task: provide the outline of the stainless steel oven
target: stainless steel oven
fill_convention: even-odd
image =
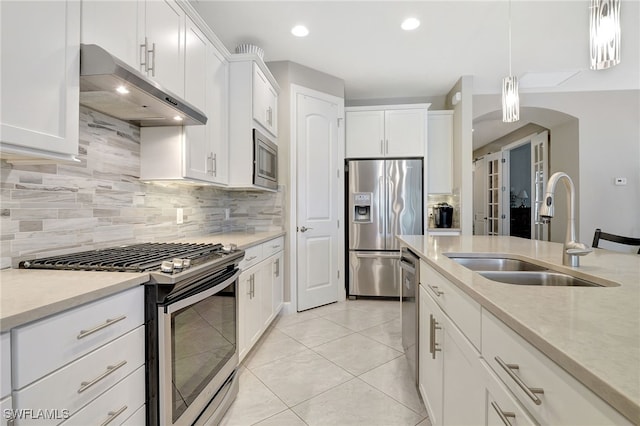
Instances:
[[[218,424],[227,408],[231,405],[238,391],[236,372],[238,365],[238,289],[239,263],[245,251],[216,244],[177,243],[144,243],[96,250],[21,262],[20,268],[136,272],[148,272],[149,280],[145,285],[146,372],[146,420],[148,426]]]
[[[224,411],[220,409],[230,389],[238,362],[237,339],[237,278],[240,271],[236,271],[220,282],[220,277],[208,276],[193,284],[193,289],[167,298],[164,302],[158,304],[158,319],[159,357],[158,361],[159,385],[159,405],[161,424],[174,425],[189,425],[210,422],[216,423]]]
[[[273,190],[277,190],[278,180],[277,172],[278,154],[278,148],[276,144],[259,131],[254,128],[253,133],[254,160],[253,181],[254,185]]]

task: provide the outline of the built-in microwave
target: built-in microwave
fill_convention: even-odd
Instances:
[[[254,162],[253,177],[253,184],[268,189],[277,190],[277,145],[270,140],[255,128],[253,131]]]

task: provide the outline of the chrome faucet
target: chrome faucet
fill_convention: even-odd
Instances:
[[[564,179],[565,188],[569,194],[567,217],[567,230],[563,250],[563,265],[571,266],[575,267],[579,266],[579,256],[584,256],[591,252],[591,248],[584,244],[577,242],[577,234],[575,224],[575,187],[570,177],[565,172],[556,172],[549,179],[546,189],[545,199],[540,211],[540,217],[544,223],[549,223],[554,214],[554,195],[556,186],[559,180]]]

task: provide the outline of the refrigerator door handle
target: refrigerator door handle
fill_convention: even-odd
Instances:
[[[382,208],[383,205],[386,206],[385,194],[384,193],[384,177],[380,176],[378,179],[378,201],[377,205],[379,206],[378,211],[379,212],[378,219],[378,234],[385,238],[386,234],[384,227],[384,216],[389,213],[385,213],[385,208]]]
[[[393,253],[363,253],[359,252],[361,253],[356,253],[356,257],[359,258],[383,258],[396,259],[400,259],[401,257],[400,253],[399,252]]]
[[[388,182],[388,191],[386,213],[387,211],[387,225],[386,227],[387,239],[393,239],[396,231],[392,229],[392,216],[394,216],[392,212],[392,207],[391,194],[394,194],[394,184],[390,176]],[[391,248],[393,244],[388,242],[387,247]]]

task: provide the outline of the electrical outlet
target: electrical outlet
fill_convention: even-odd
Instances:
[[[176,223],[178,224],[182,224],[184,223],[183,208],[177,208],[176,211],[177,215],[176,216]]]
[[[627,179],[624,177],[618,177],[614,178],[614,184],[618,186],[623,186],[627,184]]]

